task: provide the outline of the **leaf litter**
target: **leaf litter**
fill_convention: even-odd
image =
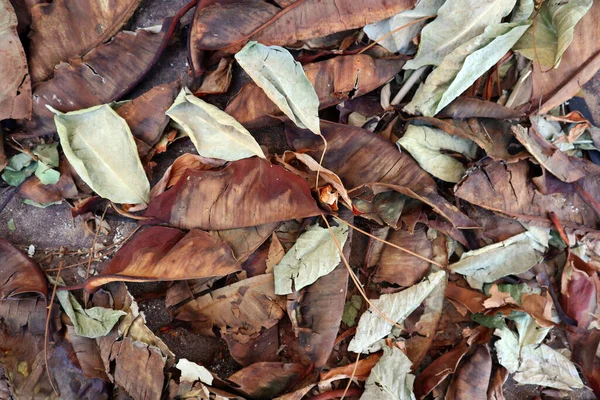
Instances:
[[[146,5],[144,1],[124,1],[111,8],[99,3],[72,7],[66,2],[4,2],[0,25],[1,117],[0,275],[0,391],[16,398],[115,398],[115,392],[136,399],[185,398],[212,399],[377,399],[472,398],[563,394],[582,399],[600,397],[600,200],[599,131],[584,101],[570,101],[599,70],[597,23],[600,5],[590,0],[546,1],[482,0],[333,1],[191,1],[156,25],[130,32],[123,29]],[[65,228],[91,232],[82,251],[62,231],[52,228],[65,216]],[[190,65],[164,63],[165,49],[180,46]],[[29,229],[32,220],[52,220],[36,231]],[[169,70],[171,80],[155,80],[159,69]],[[48,251],[38,243],[54,243]]]

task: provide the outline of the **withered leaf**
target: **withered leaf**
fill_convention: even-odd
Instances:
[[[70,0],[56,0],[31,8],[31,16],[32,20],[29,51],[30,69],[32,79],[34,83],[44,80],[51,76],[54,71],[55,66],[62,62],[66,62],[71,58],[86,53],[111,38],[131,16],[142,0],[134,0],[99,2],[74,2]]]
[[[306,76],[312,85],[319,99],[319,108],[322,109],[365,94],[374,90],[388,81],[402,69],[403,61],[399,59],[376,59],[364,54],[359,55],[339,56],[328,60],[313,63],[303,66]],[[272,116],[283,116],[282,112],[269,98],[262,89],[254,83],[245,84],[238,94],[232,98],[225,111],[234,117],[245,126],[253,128],[275,123],[279,121]]]
[[[39,294],[45,297],[47,296],[47,282],[42,272],[36,263],[5,240],[0,238],[0,299],[5,299],[31,293]]]
[[[365,390],[361,398],[365,400],[373,399],[376,400],[414,400],[413,387],[415,376],[410,373],[412,366],[412,362],[404,353],[404,352],[396,347],[385,347],[383,355],[371,371],[371,373],[365,383]]]
[[[247,394],[250,398],[263,399],[273,399],[278,395],[284,393],[289,387],[302,378],[305,372],[305,368],[302,364],[296,363],[266,362],[259,362],[246,367],[230,376],[228,380],[237,385],[241,391]]]
[[[223,276],[241,270],[240,266],[227,243],[212,236],[204,231],[193,229],[186,234],[178,229],[157,226],[146,229],[136,234],[134,238],[119,250],[109,265],[102,273],[87,280],[85,284],[86,290],[91,291],[100,286],[113,281],[147,282],[152,281],[163,281],[195,279],[217,276]]]
[[[481,399],[486,398],[492,367],[492,360],[489,349],[486,345],[479,345],[474,352],[457,370],[453,376],[450,386],[446,395],[446,399],[450,400],[469,399]]]
[[[274,326],[285,314],[285,298],[274,294],[273,274],[262,274],[236,283],[214,291],[189,302],[175,312],[175,317],[180,320],[191,322],[192,330],[197,333],[214,336],[213,326],[219,328],[222,332],[226,333],[239,342],[245,343],[264,329]]]
[[[16,31],[17,25],[17,17],[9,0],[1,0],[0,5],[0,106],[0,121],[9,118],[15,119],[30,118],[32,109],[31,86],[26,56]]]
[[[195,95],[222,94],[227,92],[230,86],[232,79],[232,75],[233,59],[222,58],[219,63],[216,69],[211,71],[206,72],[205,76],[199,89],[195,91]]]
[[[177,227],[185,229],[195,228],[211,230],[216,230],[249,227],[281,221],[317,215],[321,213],[311,195],[305,180],[260,158],[250,158],[233,162],[220,171],[209,171],[187,170],[179,181],[173,187],[151,201],[146,214]]]
[[[457,228],[473,228],[477,225],[438,194],[434,181],[411,157],[404,153],[400,153],[392,143],[366,130],[359,128],[323,121],[321,121],[321,132],[328,142],[328,152],[323,162],[323,166],[335,173],[340,177],[347,188],[356,188],[364,185],[383,188],[377,192],[393,190],[414,198],[432,206],[435,211],[447,219]],[[292,127],[288,126],[287,130],[288,142],[295,151],[307,151],[314,159],[319,159],[322,148],[322,143],[320,139]],[[373,163],[369,154],[377,154],[377,163]]]

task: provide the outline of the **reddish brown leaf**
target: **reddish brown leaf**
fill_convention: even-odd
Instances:
[[[319,98],[321,109],[335,105],[356,97],[361,96],[376,89],[394,77],[401,69],[404,63],[401,59],[375,59],[367,55],[354,55],[337,57],[324,61],[308,64],[303,67],[307,77],[312,84]],[[284,115],[279,108],[269,99],[263,90],[254,83],[247,83],[231,101],[225,111],[247,127],[254,128],[276,123],[279,121],[276,117]]]
[[[339,375],[348,376],[353,376],[359,380],[366,380],[370,374],[371,370],[378,362],[382,355],[381,353],[376,353],[354,363],[339,367],[334,368],[324,373],[319,374],[322,381],[327,380]]]
[[[280,223],[276,222],[245,228],[240,228],[216,231],[210,231],[210,234],[227,242],[231,247],[235,257],[239,262],[243,262],[258,248],[267,240],[279,225]]]
[[[9,118],[15,119],[30,118],[32,109],[31,86],[26,56],[17,33],[17,17],[9,0],[1,0],[0,6],[0,121]]]
[[[503,392],[503,385],[506,381],[508,377],[508,372],[505,367],[500,366],[496,366],[496,370],[493,376],[492,380],[488,389],[487,396],[488,400],[505,400]]]
[[[311,195],[306,181],[278,166],[274,166],[264,159],[252,158],[233,162],[220,171],[209,171],[187,170],[179,181],[169,190],[150,201],[146,215],[185,229],[195,228],[217,230],[249,227],[292,219],[310,217],[321,213]]]
[[[47,297],[47,283],[44,275],[36,263],[5,240],[0,238],[0,299],[5,299],[29,293],[34,293]]]
[[[457,400],[486,399],[492,367],[492,359],[487,345],[479,345],[474,352],[458,369],[454,375],[445,398],[451,400]]]
[[[250,397],[256,399],[272,399],[278,395],[283,393],[293,384],[301,379],[305,373],[305,368],[302,364],[292,363],[270,362],[260,362],[246,367],[230,376],[228,380],[234,383],[238,389],[245,393]]]
[[[443,381],[446,377],[454,372],[461,360],[468,350],[468,345],[464,342],[442,355],[435,360],[416,377],[414,384],[414,392],[417,399],[422,399]]]
[[[90,278],[85,284],[86,290],[91,291],[100,286],[113,281],[128,281],[139,282],[196,279],[217,276],[222,276],[239,271],[241,267],[234,257],[231,248],[223,241],[215,238],[206,232],[194,229],[185,234],[177,229],[162,227],[150,227],[136,234],[134,238],[118,251],[109,265],[100,275]]]
[[[30,37],[29,55],[31,76],[34,83],[44,80],[51,76],[55,67],[62,62],[67,62],[70,58],[86,53],[107,40],[114,35],[131,16],[142,0],[113,0],[106,2],[79,2],[75,0],[56,0],[32,8],[31,13],[32,24]]]
[[[224,334],[223,337],[227,342],[229,352],[236,362],[243,366],[248,366],[255,363],[262,362],[275,362],[279,360],[278,352],[279,348],[279,330],[277,325],[263,331],[260,335],[255,338],[251,338],[247,343],[242,343],[233,338],[228,334]]]
[[[428,274],[430,267],[429,263],[391,246],[386,246],[383,250],[380,260],[373,279],[376,282],[386,282],[406,287],[411,286],[419,282]],[[421,225],[411,234],[402,230],[393,231],[386,240],[406,249],[410,250],[426,258],[431,259],[433,253],[431,243],[426,234],[425,227]]]
[[[600,280],[595,270],[574,254],[569,253],[567,261],[562,274],[561,285],[561,305],[566,314],[577,322],[578,329],[587,329],[591,322],[595,320],[595,315],[598,309],[600,302]]]
[[[481,313],[486,310],[482,303],[489,297],[480,292],[472,289],[462,287],[453,282],[449,282],[445,293],[446,297],[454,303],[455,302],[465,307],[471,314]]]
[[[366,130],[330,122],[322,121],[321,126],[322,135],[328,140],[328,149],[323,162],[323,166],[337,174],[342,180],[347,188],[356,188],[360,186],[369,186],[375,194],[384,191],[394,190],[424,202],[432,206],[434,210],[450,221],[456,228],[475,228],[476,224],[463,214],[456,208],[439,195],[434,181],[407,153],[399,151],[393,144]],[[323,144],[321,139],[312,134],[288,125],[287,132],[288,140],[292,148],[296,151],[306,150],[314,159],[319,159]],[[373,163],[373,155],[377,156],[377,162]]]

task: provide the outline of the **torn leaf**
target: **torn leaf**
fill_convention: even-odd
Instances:
[[[63,309],[70,319],[75,329],[76,334],[80,336],[94,339],[105,336],[111,331],[114,326],[126,312],[120,310],[116,310],[100,307],[93,307],[88,309],[84,309],[70,292],[66,291],[57,291],[56,295]]]
[[[83,181],[87,184],[99,195],[117,203],[137,204],[149,202],[150,185],[143,168],[137,152],[135,142],[127,123],[107,104],[67,113],[62,113],[49,107],[55,114],[54,118],[63,151],[68,160]]]
[[[474,159],[477,151],[477,145],[469,139],[463,139],[449,134],[439,129],[423,126],[409,125],[404,135],[398,140],[396,144],[406,149],[422,168],[437,178],[449,182],[457,183],[466,172],[466,168],[460,161],[448,154],[448,152],[460,153],[470,159]]]
[[[240,65],[253,80],[281,110],[289,118],[299,127],[311,130],[314,134],[320,134],[319,118],[318,114],[319,100],[314,88],[306,76],[301,64],[295,61],[293,57],[286,49],[276,46],[265,46],[256,42],[250,42],[234,56]]]
[[[385,347],[383,355],[374,367],[365,383],[365,390],[361,397],[361,400],[414,400],[413,387],[415,376],[410,373],[412,368],[412,362],[404,353],[404,352],[396,347]]]
[[[332,236],[332,231],[342,249],[348,237],[348,227],[342,223],[339,227],[332,227],[330,231],[317,225],[310,226],[298,239],[292,248],[288,251],[279,264],[274,266],[275,286],[275,293],[281,295],[289,294],[313,283],[320,277],[328,274],[338,265],[341,259],[338,248]]]
[[[379,311],[398,324],[402,323],[425,299],[432,291],[437,286],[447,277],[445,271],[437,271],[426,278],[420,283],[398,293],[382,295],[379,299],[370,301]],[[376,312],[370,308],[360,318],[355,337],[353,338],[348,347],[348,350],[357,353],[365,353],[370,352],[370,348],[374,343],[390,334],[394,326]]]
[[[188,89],[184,87],[166,114],[179,124],[191,139],[200,155],[205,157],[216,158],[228,161],[233,161],[254,156],[265,158],[264,154],[258,143],[244,127],[232,117],[215,106],[195,97]]]

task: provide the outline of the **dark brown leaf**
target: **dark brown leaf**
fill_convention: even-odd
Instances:
[[[459,96],[436,115],[440,118],[464,119],[469,118],[488,118],[502,120],[512,120],[521,118],[525,115],[523,112],[517,111],[503,106],[497,103],[479,98]]]
[[[18,296],[29,293],[35,293],[47,297],[47,283],[44,275],[36,263],[5,240],[0,238],[0,300]]]
[[[461,365],[453,376],[450,386],[446,395],[446,399],[451,400],[457,400],[486,399],[492,366],[492,359],[487,345],[479,345],[471,356]]]
[[[300,380],[305,373],[305,368],[302,364],[292,363],[270,362],[260,362],[246,367],[232,375],[227,379],[237,385],[238,389],[245,393],[250,397],[254,399],[272,399],[286,391],[291,385]]]
[[[313,216],[321,213],[311,195],[306,181],[278,166],[274,166],[264,159],[250,158],[233,162],[220,171],[187,170],[179,181],[171,189],[151,200],[146,215],[184,229],[197,228],[209,230],[219,230],[249,227],[287,220]]]
[[[46,301],[41,298],[24,298],[16,300],[17,299],[0,300],[0,320],[6,327],[9,334],[16,335],[21,334],[26,327],[33,335],[43,335],[45,331],[46,313],[47,315]]]
[[[55,66],[62,62],[66,62],[71,58],[88,52],[112,37],[131,16],[142,0],[112,0],[105,2],[80,2],[76,0],[56,0],[31,8],[31,14],[32,24],[30,38],[29,54],[31,78],[34,83],[45,80],[53,74]]]
[[[487,396],[488,400],[505,400],[503,389],[503,385],[506,381],[509,374],[505,367],[497,366],[489,386]]]
[[[461,360],[468,350],[468,345],[464,342],[442,355],[435,360],[417,376],[414,385],[414,392],[417,399],[422,399],[443,381],[446,377],[454,372]]]
[[[229,352],[236,362],[245,367],[258,362],[274,362],[279,361],[278,351],[279,349],[279,330],[277,325],[263,331],[259,336],[252,338],[247,343],[242,343],[233,338],[228,334],[224,334],[223,337],[227,342]]]
[[[399,59],[375,59],[367,55],[352,55],[336,57],[325,61],[317,62],[303,66],[306,76],[312,84],[318,96],[321,109],[326,108],[363,95],[376,89],[394,77],[402,68],[404,61]],[[279,121],[276,117],[284,115],[279,109],[267,96],[263,90],[254,83],[247,83],[230,102],[225,111],[247,127],[254,128],[276,123]]]
[[[241,268],[228,244],[203,231],[194,229],[186,234],[178,229],[157,226],[148,228],[136,234],[134,238],[118,251],[107,268],[101,274],[91,278],[85,283],[86,290],[92,291],[102,285],[115,281],[145,282],[195,279],[226,275],[240,270]]]
[[[328,140],[328,149],[323,162],[323,166],[337,174],[347,188],[355,188],[368,185],[375,194],[384,191],[395,190],[407,196],[412,197],[432,206],[435,211],[447,219],[457,228],[475,228],[477,225],[439,195],[434,181],[407,153],[399,151],[393,144],[366,130],[330,122],[322,121],[321,126],[322,135]],[[296,151],[307,151],[314,159],[320,159],[320,154],[322,150],[322,140],[315,135],[288,125],[287,130],[288,140],[292,148]],[[377,162],[373,163],[373,156],[376,155]]]
[[[16,30],[18,22],[17,17],[9,0],[0,0],[0,7],[0,121],[9,118],[15,119],[30,118],[32,109],[31,86],[26,56]]]
[[[232,80],[232,73],[233,59],[229,58],[222,58],[219,63],[216,69],[211,71],[206,72],[200,88],[193,93],[197,96],[200,96],[210,94],[222,94],[227,92]]]

